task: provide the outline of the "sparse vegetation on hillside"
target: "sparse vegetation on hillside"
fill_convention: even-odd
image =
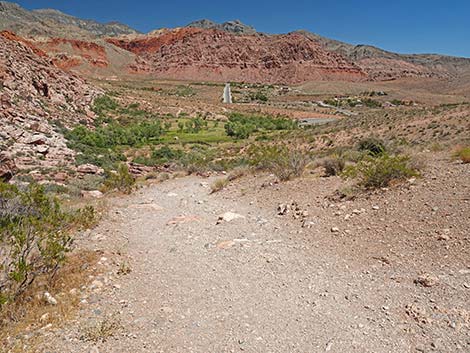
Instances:
[[[366,189],[372,189],[390,186],[392,182],[405,180],[409,178],[418,176],[419,174],[412,163],[410,156],[398,155],[391,155],[387,153],[383,153],[374,157],[368,156],[356,164],[346,168],[343,175],[349,177],[357,179],[360,186]]]
[[[225,125],[225,130],[228,136],[234,137],[238,139],[245,139],[255,132],[269,131],[282,130],[292,130],[298,127],[297,121],[283,117],[276,117],[256,115],[247,115],[239,113],[234,113],[230,115],[229,120]]]
[[[116,171],[107,171],[106,173],[107,175],[105,180],[103,186],[104,191],[109,191],[116,190],[127,194],[131,193],[135,186],[135,179],[129,172],[127,165],[122,162],[118,167]]]
[[[297,149],[289,149],[288,147],[281,145],[252,145],[248,152],[250,164],[255,168],[261,170],[268,170],[274,174],[282,181],[286,181],[294,177],[298,177],[302,175],[310,159],[310,158],[304,151]]]
[[[2,258],[1,263],[0,286],[0,306],[14,301],[17,296],[27,290],[39,275],[46,276],[51,279],[66,259],[66,255],[71,249],[73,239],[71,232],[78,227],[84,226],[89,227],[94,223],[96,216],[93,208],[89,207],[71,213],[63,211],[57,200],[50,198],[45,192],[44,188],[35,184],[31,184],[24,190],[12,185],[0,183],[0,246]]]

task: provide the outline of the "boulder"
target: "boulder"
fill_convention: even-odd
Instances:
[[[4,153],[0,153],[0,180],[7,182],[12,179],[12,178],[17,170],[17,168],[15,162],[11,157]]]
[[[91,164],[84,164],[77,167],[77,172],[84,174],[101,174],[105,171],[103,169],[98,167],[98,166]]]

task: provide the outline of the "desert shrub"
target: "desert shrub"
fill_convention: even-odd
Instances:
[[[376,157],[368,156],[366,157],[355,165],[346,168],[343,174],[346,177],[350,177],[358,179],[359,185],[366,189],[371,189],[389,186],[392,181],[398,181],[419,175],[418,171],[413,166],[412,160],[409,156],[399,155],[394,156],[387,153],[383,153]]]
[[[342,157],[338,155],[334,154],[334,155],[324,158],[319,164],[324,167],[325,171],[326,176],[334,176],[338,175],[342,172],[345,167],[345,159]]]
[[[358,143],[358,150],[366,153],[373,156],[376,156],[386,152],[386,148],[384,142],[377,138],[371,137],[363,139]]]
[[[96,114],[101,115],[102,115],[107,112],[116,110],[119,106],[119,104],[112,98],[107,95],[103,95],[101,96],[96,98],[93,103],[92,105],[92,109]]]
[[[254,130],[252,126],[241,124],[243,123],[234,122],[230,122],[230,121],[225,124],[225,130],[227,135],[233,137],[237,139],[247,139]]]
[[[117,190],[124,193],[129,194],[132,192],[135,186],[135,179],[129,171],[128,167],[124,162],[118,166],[117,171],[106,171],[106,178],[103,184],[104,191]]]
[[[231,181],[238,179],[248,174],[250,171],[249,167],[245,165],[241,165],[241,166],[236,167],[231,171],[230,172],[227,177],[228,180]]]
[[[185,131],[188,133],[198,133],[202,130],[208,128],[208,122],[200,117],[196,117],[186,121],[185,125],[186,129]]]
[[[379,102],[375,100],[369,98],[365,98],[367,99],[362,100],[363,103],[366,107],[371,108],[381,108],[382,106],[383,105]]]
[[[470,163],[470,147],[460,147],[455,153],[455,157],[459,158],[463,163]]]
[[[193,146],[190,150],[183,154],[182,155],[178,162],[179,165],[189,173],[199,173],[204,172],[210,169],[210,164],[215,157],[215,150],[208,148],[204,146]]]
[[[153,151],[151,155],[152,159],[156,161],[156,164],[161,164],[166,163],[172,161],[176,161],[180,159],[181,159],[184,154],[185,153],[181,150],[177,149],[173,149],[167,146],[164,146],[160,148]]]
[[[174,149],[168,146],[163,146],[159,148],[152,151],[149,156],[139,156],[133,159],[134,163],[142,164],[147,166],[151,166],[162,165],[170,162],[177,163],[184,156],[184,151],[179,149]]]
[[[248,152],[250,164],[256,168],[262,170],[267,170],[273,173],[282,181],[286,181],[292,178],[301,176],[305,169],[309,161],[309,157],[303,152],[299,150],[291,150],[285,146],[272,145],[272,146],[255,145],[250,147]]]
[[[223,179],[218,179],[214,181],[211,185],[211,193],[214,193],[223,190],[229,183],[229,182],[228,178],[221,178]]]
[[[254,93],[249,94],[250,100],[255,101],[266,102],[268,101],[268,97],[264,90],[259,90]]]
[[[0,305],[10,302],[27,289],[39,275],[47,275],[51,279],[66,259],[66,254],[70,251],[72,242],[71,232],[75,227],[91,225],[95,219],[94,209],[90,207],[76,212],[63,212],[57,200],[49,197],[42,186],[30,184],[26,189],[22,190],[12,185],[0,183]]]

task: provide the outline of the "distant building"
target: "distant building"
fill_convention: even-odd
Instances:
[[[223,96],[222,98],[224,103],[228,104],[232,104],[232,100],[231,89],[230,83],[226,83],[223,94]]]

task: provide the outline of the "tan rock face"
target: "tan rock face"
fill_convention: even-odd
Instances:
[[[37,167],[72,167],[74,162],[74,152],[67,148],[65,139],[53,122],[57,122],[64,126],[71,126],[81,121],[92,121],[93,114],[88,106],[101,91],[89,85],[82,79],[56,67],[44,53],[29,42],[9,32],[0,32],[0,100],[0,149],[8,153],[18,169]]]
[[[348,61],[341,56],[324,50],[316,41],[298,33],[294,33],[283,35],[264,35],[260,34],[239,36],[216,30],[206,30],[195,28],[184,28],[166,31],[157,34],[129,39],[121,39],[109,38],[108,42],[139,55],[149,63],[151,70],[157,77],[183,79],[222,81],[238,81],[272,83],[287,83],[292,84],[315,80],[360,80],[367,77],[360,67]],[[132,70],[139,72],[145,71],[138,67],[133,67]]]

